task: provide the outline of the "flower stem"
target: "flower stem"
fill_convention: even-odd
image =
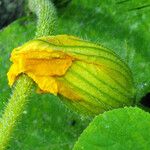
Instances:
[[[0,150],[4,149],[6,146],[11,136],[12,132],[13,129],[16,124],[16,122],[22,113],[23,113],[25,105],[31,92],[32,86],[33,86],[33,82],[30,78],[25,75],[21,75],[17,81],[17,82],[14,88],[13,93],[10,99],[9,100],[4,112],[4,113],[1,119],[0,126]]]
[[[27,76],[25,75],[21,75],[18,79],[12,93],[11,97],[8,101],[1,119],[0,120],[0,150],[4,150],[7,146],[10,139],[15,126],[17,126],[16,125],[24,110],[26,102],[29,100],[29,97],[32,90],[33,85],[34,85],[32,80]],[[50,35],[54,32],[56,16],[56,11],[51,1],[49,0],[29,0],[29,6],[31,10],[32,11],[36,14],[38,19],[37,23],[37,27],[36,36],[37,37],[43,36]]]
[[[37,20],[37,28],[36,37],[47,36],[47,35],[51,35],[53,34],[55,30],[54,31],[56,24],[56,20],[57,16],[56,14],[56,10],[53,4],[50,0],[29,0],[29,6],[30,10],[36,14],[38,19]]]

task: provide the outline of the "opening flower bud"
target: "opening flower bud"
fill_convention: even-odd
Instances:
[[[112,51],[94,43],[82,40],[76,37],[67,35],[59,35],[55,36],[51,36],[43,37],[36,39],[30,41],[20,47],[13,49],[11,56],[11,60],[13,63],[9,70],[8,75],[9,84],[11,87],[19,75],[22,73],[26,74],[34,80],[41,92],[46,93],[51,93],[59,96],[66,102],[75,108],[79,111],[87,114],[94,115],[111,109],[133,104],[134,93],[134,89],[132,77],[132,73],[126,64]]]

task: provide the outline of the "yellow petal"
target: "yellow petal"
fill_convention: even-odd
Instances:
[[[76,91],[69,86],[68,86],[62,82],[58,80],[57,82],[58,88],[58,93],[63,96],[73,101],[75,100],[76,101],[80,101],[84,98],[81,97],[81,93],[79,96],[79,93],[78,95]]]
[[[58,88],[57,83],[54,77],[46,76],[38,76],[33,73],[31,73],[27,72],[28,76],[32,78],[35,82],[36,84],[37,82],[38,86],[43,93],[51,93],[55,95],[57,95],[58,91]]]
[[[34,80],[37,84],[41,91],[56,94],[58,93],[58,86],[55,77],[58,76],[63,76],[71,65],[73,60],[75,60],[70,56],[68,55],[63,52],[57,51],[52,50],[54,49],[45,49],[43,44],[41,49],[35,50],[36,49],[37,49],[38,42],[29,42],[21,47],[14,49],[11,55],[11,60],[13,63],[8,73],[7,72],[9,84],[11,87],[19,74],[24,73],[26,74]]]
[[[12,86],[14,82],[16,79],[17,74],[20,74],[21,72],[19,69],[17,64],[12,64],[12,66],[10,68],[8,73],[7,74],[10,87],[11,86]]]

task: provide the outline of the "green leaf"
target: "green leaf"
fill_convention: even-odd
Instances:
[[[94,118],[94,119],[81,135],[75,145],[73,150],[147,150],[149,149],[150,141],[150,115],[142,110],[138,108],[131,108],[133,107],[127,108],[128,107],[124,108],[123,108],[110,111],[106,112],[105,113]]]

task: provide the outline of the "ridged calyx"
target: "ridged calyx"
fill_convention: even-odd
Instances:
[[[36,39],[30,41],[20,47],[14,49],[11,55],[11,60],[13,63],[8,73],[9,86],[13,85],[14,82],[19,74],[24,73],[33,79],[37,84],[41,92],[45,93],[46,92],[54,94],[59,96],[66,102],[75,108],[80,112],[86,113],[91,115],[106,111],[111,109],[133,104],[134,90],[133,82],[132,78],[132,74],[130,70],[126,64],[112,51],[99,45],[95,44],[91,42],[85,41],[73,36],[65,35],[59,35],[55,36],[51,36],[43,37]]]

